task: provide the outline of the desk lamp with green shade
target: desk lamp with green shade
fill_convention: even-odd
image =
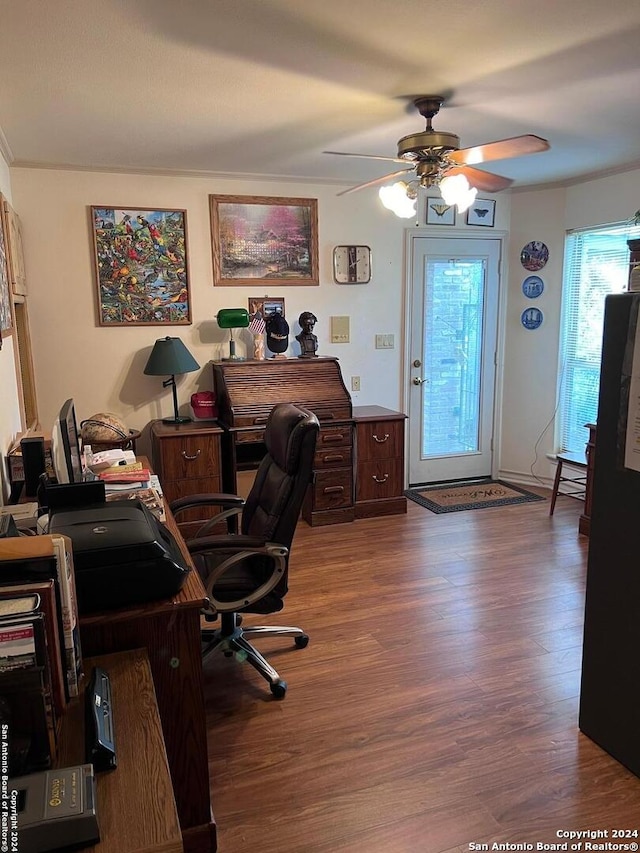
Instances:
[[[223,361],[230,360],[246,360],[241,356],[236,355],[235,345],[236,343],[233,336],[233,328],[248,328],[250,320],[248,311],[243,308],[228,308],[219,310],[216,317],[219,327],[223,329],[229,329],[230,334],[229,349],[229,356],[222,359]]]
[[[145,375],[171,375],[163,383],[163,387],[171,386],[173,396],[174,418],[162,418],[163,423],[172,424],[187,423],[191,421],[191,417],[179,416],[178,409],[175,375],[191,372],[199,369],[199,366],[180,338],[167,336],[156,340],[144,370]]]

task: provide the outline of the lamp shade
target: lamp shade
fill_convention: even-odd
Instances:
[[[216,317],[219,327],[223,329],[242,328],[248,327],[250,320],[248,311],[243,308],[227,308],[218,310]]]
[[[199,365],[184,344],[180,338],[167,336],[167,337],[156,340],[144,370],[144,374],[151,375],[171,375],[192,372],[199,369]]]

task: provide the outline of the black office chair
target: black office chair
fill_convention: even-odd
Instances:
[[[185,510],[206,504],[224,509],[203,525],[196,537],[187,541],[187,545],[206,588],[214,612],[204,617],[209,620],[220,618],[219,629],[203,629],[203,659],[219,648],[228,655],[238,652],[269,682],[272,694],[277,698],[284,698],[288,686],[278,673],[246,638],[250,636],[292,635],[298,648],[306,647],[309,637],[298,627],[241,627],[241,613],[273,613],[282,609],[287,591],[289,551],[306,491],[311,480],[319,422],[313,413],[289,403],[277,404],[271,411],[263,434],[267,452],[257,471],[254,483],[246,500],[234,495],[196,495],[179,499],[169,504],[174,516]],[[229,530],[223,535],[210,535],[211,529],[225,520]],[[233,525],[239,514],[241,519],[240,533],[233,532]]]

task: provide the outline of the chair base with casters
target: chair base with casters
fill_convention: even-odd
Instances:
[[[275,698],[283,698],[287,689],[287,684],[259,651],[248,641],[247,637],[293,636],[296,648],[305,648],[309,641],[308,635],[298,627],[274,626],[253,626],[241,627],[242,616],[235,613],[221,613],[221,628],[211,630],[205,629],[200,633],[203,642],[202,655],[203,663],[214,651],[221,651],[227,657],[233,656],[238,660],[248,662],[264,678],[269,682],[271,692]]]
[[[269,614],[281,611],[288,586],[289,553],[304,497],[313,475],[313,465],[319,423],[314,413],[287,403],[275,405],[268,417],[263,437],[267,453],[260,464],[251,490],[245,501],[236,495],[194,495],[173,501],[169,507],[174,514],[206,506],[218,509],[218,514],[203,523],[196,536],[186,543],[196,568],[204,583],[211,611],[204,613],[205,623],[221,620],[216,628],[203,624],[201,634],[203,659],[218,650],[241,661],[247,661],[269,684],[274,697],[283,699],[288,685],[250,641],[250,637],[292,635],[297,648],[305,648],[310,638],[297,627],[241,626],[243,613]],[[224,522],[228,531],[223,535],[215,534],[216,526]]]

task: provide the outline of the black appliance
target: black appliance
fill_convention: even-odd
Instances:
[[[50,517],[49,532],[68,536],[72,542],[78,609],[80,614],[113,609],[171,597],[182,588],[190,569],[173,535],[139,500],[122,500],[82,508],[56,510]]]
[[[606,297],[600,386],[594,464],[592,507],[587,576],[579,723],[580,730],[634,773],[640,777],[640,680],[636,655],[640,647],[640,472],[624,467],[626,437],[638,424],[627,420],[633,354],[640,301],[640,293],[627,293]]]

